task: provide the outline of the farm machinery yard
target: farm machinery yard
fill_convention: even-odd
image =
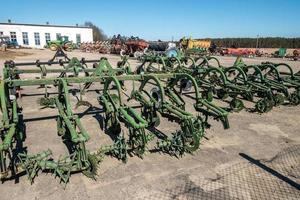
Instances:
[[[110,187],[122,190],[124,184],[129,184],[127,198],[152,198],[164,199],[170,188],[173,194],[180,193],[183,182],[191,180],[202,188],[206,187],[193,178],[197,176],[210,180],[211,172],[224,165],[224,171],[218,172],[222,178],[209,184],[224,184],[238,196],[242,198],[246,191],[255,191],[255,183],[248,178],[240,184],[241,188],[234,188],[231,182],[227,183],[226,175],[237,160],[242,166],[234,172],[235,176],[248,168],[234,155],[240,152],[244,152],[257,158],[267,158],[272,160],[273,156],[293,156],[288,148],[297,149],[297,126],[299,106],[299,74],[291,63],[279,64],[281,60],[261,60],[249,65],[249,59],[232,60],[222,67],[223,59],[218,57],[200,56],[191,57],[180,54],[176,57],[168,57],[156,55],[143,56],[140,62],[124,57],[95,57],[75,52],[68,52],[69,58],[60,51],[53,59],[50,53],[40,57],[34,55],[22,61],[8,61],[4,64],[1,83],[1,179],[3,183],[0,189],[9,191],[18,198],[25,189],[25,196],[32,198],[30,191],[40,187],[64,191],[65,192],[49,194],[53,198],[69,195],[74,198],[91,193],[104,198],[124,198],[124,193],[115,193]],[[298,195],[286,185],[279,193],[293,197]],[[283,167],[297,173],[295,164],[285,163]],[[217,190],[207,192],[216,198]],[[286,146],[289,153],[281,155]],[[208,193],[203,190],[197,198]],[[273,169],[279,169],[274,160]],[[14,193],[11,189],[12,185],[17,188]],[[163,196],[157,196],[157,191],[161,191]],[[55,181],[46,174],[53,174]],[[269,180],[269,175],[262,174],[265,178]],[[129,187],[133,184],[137,191]],[[265,187],[264,194],[270,190]],[[134,177],[136,183],[130,183]],[[268,194],[274,197],[279,194]],[[36,196],[44,198],[35,192]],[[58,182],[64,186],[60,188]]]
[[[1,115],[1,131],[0,158],[1,180],[5,182],[26,174],[31,184],[40,172],[53,173],[64,185],[69,182],[71,174],[80,172],[89,178],[96,179],[98,169],[108,156],[117,158],[125,163],[132,157],[144,158],[150,153],[160,152],[166,155],[182,158],[187,154],[194,154],[200,147],[202,141],[208,139],[205,135],[206,130],[211,127],[211,122],[215,120],[220,121],[225,129],[229,129],[231,123],[230,118],[231,112],[238,112],[244,109],[248,111],[263,114],[271,111],[274,107],[283,105],[296,106],[300,104],[300,76],[287,64],[266,62],[255,65],[246,65],[239,57],[231,67],[223,67],[218,59],[214,57],[189,57],[182,55],[177,57],[149,56],[143,57],[142,63],[137,66],[131,66],[125,56],[113,67],[105,57],[97,60],[79,59],[75,57],[70,59],[65,55],[64,59],[53,59],[49,61],[21,62],[6,61],[4,66],[0,89]],[[57,157],[50,148],[35,152],[30,152],[30,145],[39,145],[25,142],[30,137],[23,114],[27,106],[40,108],[45,112],[52,114],[56,120],[56,129],[45,130],[57,135],[63,141],[56,143],[67,146],[67,154]],[[101,115],[99,122],[103,131],[112,138],[105,143],[92,137],[87,130],[90,125],[82,122],[82,118],[91,111]],[[27,104],[23,99],[32,96],[39,96],[36,106]],[[44,93],[40,94],[26,94],[27,88],[34,88]],[[164,129],[164,124],[171,124],[172,130],[168,132]],[[89,140],[96,144],[93,148],[89,148]],[[254,106],[248,107],[246,102],[251,102]],[[37,127],[42,135],[42,127]],[[32,76],[39,76],[35,80]]]

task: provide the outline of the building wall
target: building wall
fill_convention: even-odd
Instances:
[[[93,40],[93,32],[91,28],[82,27],[78,27],[74,26],[74,27],[52,26],[25,25],[15,24],[0,24],[0,33],[3,32],[3,35],[10,36],[10,32],[16,32],[17,40],[18,44],[22,46],[29,47],[43,48],[46,44],[45,32],[46,33],[50,33],[50,40],[56,40],[56,34],[59,33],[63,36],[68,36],[70,40],[76,43],[76,34],[80,34],[81,38],[81,42],[92,42]],[[22,32],[27,32],[28,34],[29,45],[24,45],[23,42]],[[39,33],[40,39],[40,45],[35,45],[35,40],[34,33]]]

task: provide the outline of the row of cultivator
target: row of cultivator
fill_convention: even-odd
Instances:
[[[24,63],[18,63],[11,61],[6,62],[3,69],[3,78],[0,85],[1,120],[0,169],[2,182],[27,173],[28,178],[32,184],[37,175],[42,172],[53,173],[64,184],[68,183],[71,175],[80,172],[90,178],[96,179],[98,164],[107,156],[112,156],[125,162],[128,160],[128,155],[142,158],[149,151],[158,151],[178,157],[182,156],[186,153],[192,153],[198,149],[208,124],[208,116],[212,117],[223,122],[225,128],[229,128],[227,114],[229,113],[201,97],[197,82],[191,75],[182,72],[138,74],[132,72],[128,61],[125,56],[114,68],[105,57],[98,60],[90,60],[70,58],[60,52],[61,60],[55,57],[48,61],[39,61]],[[20,103],[26,94],[26,88],[42,88],[44,95],[38,102],[42,108],[56,110],[56,132],[68,149],[68,154],[55,159],[51,149],[46,149],[37,153],[30,153],[25,145],[26,137],[26,123],[23,119],[23,109]],[[96,151],[90,150],[87,145],[88,141],[92,139],[80,117],[74,110],[80,107],[99,107],[104,120],[104,125],[103,129],[105,133],[114,135],[111,145],[99,145]],[[188,88],[192,88],[193,103],[192,107],[195,112],[186,111],[187,104],[183,98],[183,92]],[[166,120],[176,124],[176,130],[165,133],[159,130],[161,120]],[[86,95],[96,91],[96,101],[99,105],[92,105]],[[184,86],[183,82],[192,83]],[[48,92],[51,87],[53,92]],[[134,102],[137,106],[133,106]]]
[[[38,60],[31,63],[16,63],[8,60],[3,67],[3,78],[0,83],[0,95],[1,115],[0,128],[1,132],[0,157],[0,176],[2,181],[9,180],[26,173],[31,183],[40,172],[51,172],[64,184],[68,183],[71,175],[80,172],[89,178],[96,179],[98,166],[106,156],[111,156],[126,162],[129,156],[137,156],[143,158],[147,152],[162,152],[173,156],[180,157],[187,153],[192,153],[198,150],[206,129],[210,127],[209,120],[213,119],[221,121],[225,129],[229,128],[228,110],[219,106],[214,102],[215,98],[224,100],[231,98],[229,102],[230,108],[235,111],[241,111],[244,107],[244,100],[255,102],[255,110],[261,113],[269,111],[275,106],[285,104],[299,105],[300,94],[299,89],[300,79],[288,65],[283,64],[263,63],[259,65],[247,66],[240,59],[231,67],[223,67],[215,57],[202,57],[194,58],[182,56],[169,58],[158,56],[144,57],[144,62],[133,71],[125,56],[116,66],[112,66],[105,57],[95,61],[68,57],[60,51],[52,60],[43,62]],[[56,132],[68,149],[68,154],[56,159],[51,150],[47,149],[37,153],[29,153],[26,147],[26,124],[23,118],[23,109],[20,103],[28,87],[36,87],[43,88],[43,97],[37,102],[45,109],[52,109],[57,111],[56,120]],[[80,107],[97,107],[102,116],[104,124],[102,128],[107,135],[113,135],[111,144],[97,146],[97,150],[91,150],[87,144],[89,140],[94,140],[86,129],[89,125],[83,123],[79,114],[74,111]],[[175,123],[174,127],[165,132],[164,127],[160,126],[161,122]],[[90,94],[94,94],[95,99],[94,104],[90,103]],[[284,67],[290,70],[285,74],[279,70]],[[56,92],[49,92],[49,86]],[[212,66],[211,60],[218,64]],[[58,55],[63,59],[57,59]]]
[[[255,104],[254,108],[250,109],[250,110],[262,113],[270,111],[274,106],[285,105],[298,105],[300,102],[300,98],[299,75],[294,73],[291,67],[284,63],[277,64],[268,62],[257,65],[246,65],[239,57],[231,67],[225,67],[221,65],[217,58],[213,57],[195,57],[195,58],[183,56],[175,57],[163,57],[159,56],[153,57],[152,55],[144,58],[143,63],[136,69],[137,73],[169,72],[186,73],[192,76],[196,81],[203,99],[205,99],[212,103],[214,97],[229,103],[230,109],[237,112],[245,108],[244,101],[249,101]]]

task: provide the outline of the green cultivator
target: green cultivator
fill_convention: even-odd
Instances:
[[[198,150],[206,128],[211,127],[207,120],[211,117],[221,121],[225,129],[229,128],[228,111],[218,105],[214,98],[229,102],[230,108],[235,111],[241,111],[244,107],[244,100],[250,101],[255,104],[255,110],[261,113],[269,111],[275,106],[285,104],[297,105],[300,101],[300,79],[287,64],[263,63],[259,65],[245,65],[240,59],[231,67],[223,67],[217,59],[212,57],[190,58],[179,53],[179,57],[145,56],[141,66],[138,66],[136,72],[132,72],[126,56],[114,68],[105,57],[98,60],[88,60],[75,58],[69,59],[65,54],[63,59],[54,58],[46,62],[18,63],[11,61],[6,62],[3,71],[3,78],[0,82],[0,95],[1,115],[0,128],[1,132],[0,155],[0,177],[2,181],[8,180],[26,173],[31,183],[40,172],[51,172],[64,184],[69,182],[71,174],[80,172],[89,178],[96,179],[98,164],[108,155],[126,162],[129,156],[137,156],[142,158],[149,152],[154,152],[158,151],[178,157],[182,156],[186,153],[192,153]],[[67,155],[61,156],[57,159],[51,149],[45,149],[37,153],[32,153],[28,151],[25,144],[26,138],[26,129],[21,106],[22,94],[27,87],[35,87],[44,88],[44,96],[39,99],[39,104],[45,109],[52,109],[57,111],[56,122],[56,132],[66,146],[68,151]],[[95,151],[90,150],[88,141],[93,140],[81,120],[82,116],[72,110],[84,106],[89,109],[96,108],[90,96],[93,92],[97,93],[95,99],[100,104],[99,111],[102,115],[104,123],[103,131],[112,138],[112,145],[99,145]],[[161,122],[173,124],[166,132]],[[34,75],[38,78],[23,78],[24,75]],[[49,87],[56,92],[49,92]],[[212,62],[218,63],[213,67]],[[282,67],[286,72],[281,72]]]
[[[177,63],[167,67],[175,72],[187,73],[194,77],[202,94],[203,98],[209,101],[212,101],[214,96],[224,101],[229,103],[230,109],[237,112],[245,108],[243,100],[253,102],[255,105],[253,110],[262,113],[270,111],[273,107],[287,103],[293,105],[297,105],[300,103],[299,98],[299,80],[294,74],[290,66],[283,64],[263,63],[260,65],[246,65],[239,57],[232,67],[223,67],[215,57],[198,57],[194,58],[181,56],[177,58],[161,58],[158,60],[164,60],[164,63]],[[282,68],[289,72],[287,76],[283,76],[278,70]],[[154,64],[150,64],[146,69],[147,69]]]
[[[126,105],[125,104],[122,97],[122,90],[120,82],[117,78],[111,77],[106,80],[104,87],[104,91],[102,95],[98,99],[100,103],[104,108],[105,114],[106,128],[113,134],[121,134],[121,127],[120,123],[123,122],[128,127],[129,131],[129,138],[128,143],[129,151],[141,157],[143,156],[147,148],[147,144],[151,139],[151,135],[146,133],[146,129],[148,125],[147,121],[138,113],[132,108]],[[109,88],[109,87],[113,82],[118,94],[111,94]],[[119,155],[118,157],[123,157]],[[122,158],[126,158],[126,154],[125,157]]]
[[[193,152],[199,148],[200,140],[204,133],[203,125],[202,121],[200,117],[195,117],[191,114],[185,111],[184,107],[184,103],[182,99],[179,95],[169,87],[164,87],[161,82],[156,76],[152,75],[146,75],[145,79],[142,82],[139,89],[132,91],[131,98],[139,101],[143,108],[142,112],[145,116],[150,125],[154,127],[158,125],[160,120],[160,116],[170,118],[168,119],[173,119],[179,123],[181,130],[177,131],[171,138],[165,138],[160,142],[158,142],[158,148],[164,151],[173,155],[181,155],[186,152]],[[150,81],[154,82],[155,86],[150,92],[150,93],[145,90]],[[180,74],[173,77],[180,76]]]

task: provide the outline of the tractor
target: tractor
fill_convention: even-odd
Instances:
[[[10,37],[8,36],[1,35],[0,38],[0,48],[4,50],[6,50],[6,48],[19,48],[19,46],[17,42],[18,41],[11,41]]]
[[[57,50],[60,46],[63,50],[68,51],[72,51],[74,48],[75,47],[72,41],[69,41],[69,40],[68,36],[60,36],[57,40],[53,40],[48,42],[47,45],[48,48],[53,51],[57,51]]]

